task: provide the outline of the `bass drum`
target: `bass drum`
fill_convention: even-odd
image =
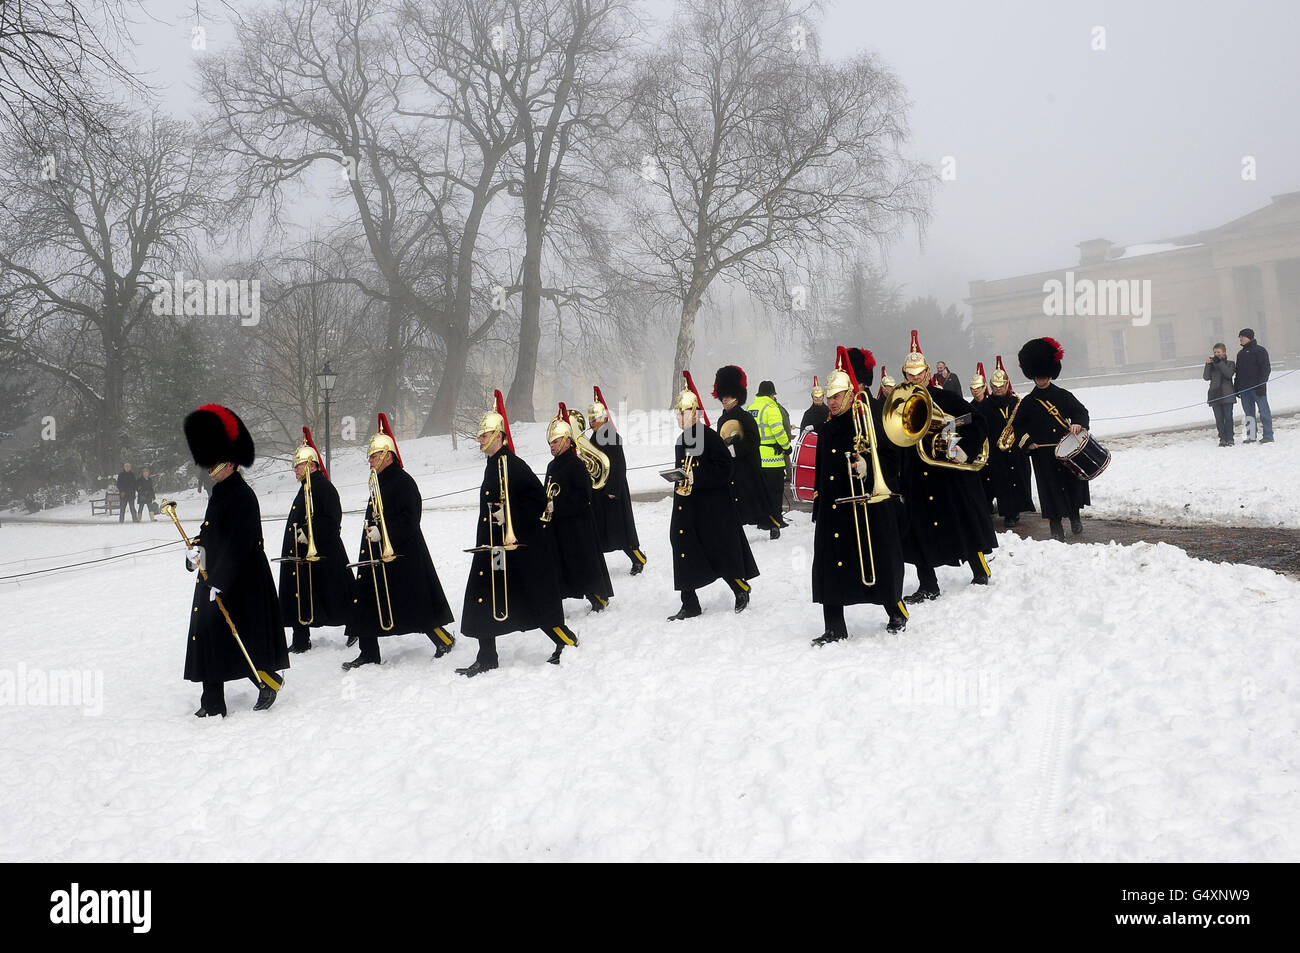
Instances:
[[[810,427],[800,434],[796,440],[793,451],[794,467],[794,490],[796,499],[805,503],[812,503],[815,493],[815,475],[817,435],[815,430]]]
[[[1100,475],[1107,467],[1111,458],[1110,453],[1084,430],[1077,435],[1067,433],[1058,443],[1055,453],[1057,459],[1081,480],[1091,480]]]

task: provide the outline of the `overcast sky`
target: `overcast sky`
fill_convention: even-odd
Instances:
[[[823,56],[835,59],[865,48],[877,53],[899,75],[911,95],[912,153],[938,168],[951,156],[957,178],[941,185],[923,247],[914,232],[893,247],[889,264],[893,280],[906,282],[906,294],[935,294],[946,304],[966,297],[971,279],[993,279],[1076,263],[1078,241],[1101,236],[1122,244],[1153,241],[1214,226],[1268,203],[1271,195],[1300,189],[1300,0],[1131,0],[1125,3],[1076,0],[1000,0],[996,2],[843,0],[827,4],[822,31]],[[157,22],[139,22],[137,60],[163,90],[166,109],[188,113],[193,109],[190,37],[194,0],[144,0]],[[199,0],[211,52],[229,41],[218,0]],[[1255,157],[1257,179],[1242,181],[1242,156]],[[1105,50],[1094,50],[1097,26],[1104,29]],[[672,3],[654,0],[651,11],[668,11]]]

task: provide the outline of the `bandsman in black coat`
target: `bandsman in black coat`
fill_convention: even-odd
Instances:
[[[747,380],[743,368],[729,364],[716,372],[712,395],[722,403],[724,410],[717,423],[717,429],[733,457],[730,478],[731,494],[741,525],[754,525],[771,532],[772,538],[779,538],[779,529],[787,525],[781,516],[780,499],[772,500],[762,474],[761,451],[761,437],[757,423],[745,407],[747,395]]]
[[[558,415],[548,426],[546,436],[553,457],[546,470],[545,490],[548,500],[542,516],[543,530],[553,538],[558,559],[557,566],[562,598],[586,598],[594,612],[604,611],[614,593],[604,558],[597,543],[595,522],[591,504],[593,492],[591,476],[575,448],[576,426],[570,421],[567,409],[561,402]]]
[[[342,509],[339,496],[330,479],[308,428],[303,427],[304,441],[295,451],[293,462],[295,475],[302,485],[294,500],[286,520],[280,557],[279,592],[282,619],[292,630],[291,655],[311,649],[311,627],[345,626],[350,619],[355,583],[341,538]],[[311,507],[310,522],[307,513],[308,480],[310,483]],[[309,559],[309,548],[313,545],[317,559]]]
[[[547,661],[558,665],[565,646],[578,646],[578,637],[565,623],[555,541],[540,520],[548,502],[544,487],[530,467],[515,454],[500,390],[495,391],[496,410],[485,413],[478,423],[478,443],[487,458],[479,502],[476,544],[465,591],[461,633],[479,641],[476,661],[457,672],[470,678],[499,666],[496,640],[499,635],[541,628],[556,647]]]
[[[254,441],[240,418],[224,406],[209,403],[185,417],[184,432],[195,462],[206,469],[214,481],[200,532],[193,538],[186,565],[191,572],[202,566],[208,577],[196,580],[190,620],[184,675],[187,680],[203,683],[202,698],[195,716],[227,715],[223,682],[247,678],[260,688],[255,710],[269,709],[276,699],[282,671],[290,666],[274,581],[265,553],[258,500],[237,468],[251,466],[254,460]],[[252,668],[273,674],[276,687],[259,684]],[[248,655],[247,659],[222,611],[223,604]]]
[[[1014,412],[1006,440],[1002,441],[1022,450],[1032,459],[1041,515],[1048,520],[1052,537],[1064,542],[1063,519],[1068,517],[1075,536],[1083,532],[1079,509],[1090,504],[1089,485],[1069,471],[1056,457],[1056,446],[1067,433],[1077,434],[1089,426],[1089,412],[1072,393],[1052,383],[1060,374],[1064,350],[1056,340],[1044,337],[1027,342],[1020,350],[1018,357],[1022,372],[1036,383],[1034,390],[1023,397]]]
[[[917,591],[904,599],[909,604],[938,598],[940,594],[935,568],[940,565],[960,565],[963,561],[971,567],[973,584],[986,585],[991,574],[984,554],[997,547],[988,502],[979,472],[943,464],[975,464],[989,437],[985,420],[960,396],[935,385],[927,388],[935,413],[970,419],[956,427],[957,442],[955,459],[932,462],[920,456],[921,443],[903,455],[902,481],[908,528],[904,543],[904,559],[916,566],[919,583]],[[916,330],[912,332],[912,347],[902,367],[907,383],[925,388],[930,377],[928,363],[920,349]],[[897,387],[892,396],[898,398]]]
[[[812,403],[805,411],[801,419],[799,431],[801,433],[809,427],[816,427],[830,418],[831,412],[827,404],[824,388],[820,384],[818,379],[815,375],[811,395]]]
[[[1010,385],[998,357],[999,365],[992,378],[994,392],[990,393],[982,362],[979,363],[977,373],[971,380],[972,406],[984,417],[990,441],[988,463],[981,472],[986,493],[991,505],[996,501],[997,513],[1003,517],[1004,526],[1009,528],[1018,524],[1020,513],[1035,511],[1030,488],[1030,466],[1027,458],[1017,450],[1005,451],[997,448],[996,439],[1003,430],[1016,403],[1016,398],[1008,393]]]
[[[683,372],[688,385],[678,394],[673,407],[683,431],[675,447],[675,465],[685,475],[675,486],[669,536],[673,555],[674,588],[681,593],[682,606],[668,621],[676,621],[698,616],[703,612],[696,590],[721,578],[734,593],[736,613],[742,612],[750,602],[751,580],[760,574],[736,512],[732,489],[732,459],[721,437],[701,420],[701,401],[688,372]]]
[[[631,560],[630,574],[634,576],[642,572],[647,560],[640,548],[628,485],[626,459],[621,439],[614,426],[599,386],[594,386],[594,399],[589,408],[588,421],[592,428],[591,440],[610,461],[610,473],[605,485],[599,490],[593,490],[592,507],[601,553],[621,551]]]
[[[812,571],[812,598],[823,607],[824,633],[812,643],[822,645],[848,638],[844,606],[871,603],[885,608],[891,633],[904,629],[908,615],[902,600],[904,565],[902,554],[902,504],[898,492],[902,451],[885,437],[880,400],[868,396],[876,361],[869,350],[840,348],[836,368],[828,377],[826,387],[830,417],[817,427],[816,488],[813,504],[814,537]],[[844,497],[854,495],[853,483],[859,481],[866,494],[883,493],[878,502],[838,502]],[[876,486],[871,453],[876,453],[884,486]],[[876,447],[872,451],[865,416],[869,411],[876,436]],[[857,438],[859,425],[862,429],[861,454]],[[850,479],[850,466],[857,478]]]
[[[366,511],[360,545],[353,608],[346,630],[349,645],[359,639],[359,657],[343,664],[344,671],[381,661],[379,637],[424,632],[435,648],[435,659],[448,654],[455,640],[445,627],[454,620],[421,529],[422,499],[417,483],[405,470],[387,416],[381,413],[378,418],[380,428],[370,439],[367,446],[371,492]],[[393,552],[387,562],[384,557],[389,546]]]

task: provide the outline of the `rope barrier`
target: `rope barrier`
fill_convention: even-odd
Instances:
[[[1090,418],[1094,421],[1103,420],[1125,420],[1164,414],[1180,410],[1206,406],[1210,406],[1207,401],[1203,400],[1194,403],[1152,412],[1110,417],[1102,417]],[[1265,384],[1283,379],[1297,372],[1300,368],[1296,368],[1273,378]],[[1235,398],[1248,391],[1254,391],[1255,386],[1244,390],[1235,392],[1230,395],[1225,395],[1218,400],[1225,399],[1230,396]]]

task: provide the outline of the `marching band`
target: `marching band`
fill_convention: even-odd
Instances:
[[[967,564],[976,586],[990,583],[988,555],[998,545],[992,524],[994,506],[1008,528],[1035,507],[1027,479],[1032,465],[1040,512],[1055,540],[1064,541],[1063,519],[1082,534],[1081,508],[1089,503],[1088,481],[1105,470],[1110,454],[1088,435],[1089,412],[1071,392],[1056,385],[1065,351],[1053,338],[1031,339],[1018,353],[1020,368],[1035,386],[1027,395],[1015,395],[999,354],[991,379],[981,363],[970,382],[971,400],[937,384],[914,330],[901,384],[882,371],[879,390],[871,393],[877,360],[869,349],[840,346],[831,372],[813,379],[812,399],[793,442],[795,497],[812,505],[811,601],[822,606],[823,630],[811,643],[820,647],[849,638],[845,607],[871,603],[884,608],[888,633],[904,631],[911,606],[940,597],[936,566]],[[340,536],[341,502],[307,426],[292,458],[299,489],[284,524],[278,594],[264,553],[258,500],[238,470],[254,462],[253,438],[233,410],[209,403],[187,416],[183,430],[195,461],[216,481],[199,534],[188,538],[171,501],[161,504],[187,544],[187,568],[197,572],[184,675],[204,686],[197,716],[226,715],[223,682],[247,677],[259,688],[256,710],[272,707],[290,655],[311,649],[311,628],[344,626],[349,646],[360,642],[360,654],[344,670],[381,662],[379,638],[423,631],[440,659],[454,648],[453,616],[420,526],[423,502],[384,413],[368,443],[369,489],[358,558],[349,564]],[[585,599],[595,613],[609,606],[614,593],[604,553],[624,552],[636,577],[646,566],[632,510],[623,444],[598,385],[586,416],[562,403],[545,432],[552,458],[542,481],[516,453],[501,393],[479,422],[477,435],[485,464],[460,629],[479,644],[475,660],[457,672],[470,678],[500,667],[495,639],[507,633],[541,629],[553,644],[552,665],[579,639],[565,622],[564,598]],[[744,526],[767,528],[774,540],[785,523],[762,468],[770,445],[773,474],[782,477],[791,441],[775,405],[762,394],[747,410],[744,369],[728,364],[715,374],[713,395],[724,407],[714,430],[689,372],[671,407],[679,429],[672,468],[660,474],[672,484],[668,555],[681,605],[668,621],[694,619],[704,612],[698,591],[719,580],[732,592],[736,614],[746,610],[759,572]],[[904,563],[914,564],[919,588],[903,596]]]

